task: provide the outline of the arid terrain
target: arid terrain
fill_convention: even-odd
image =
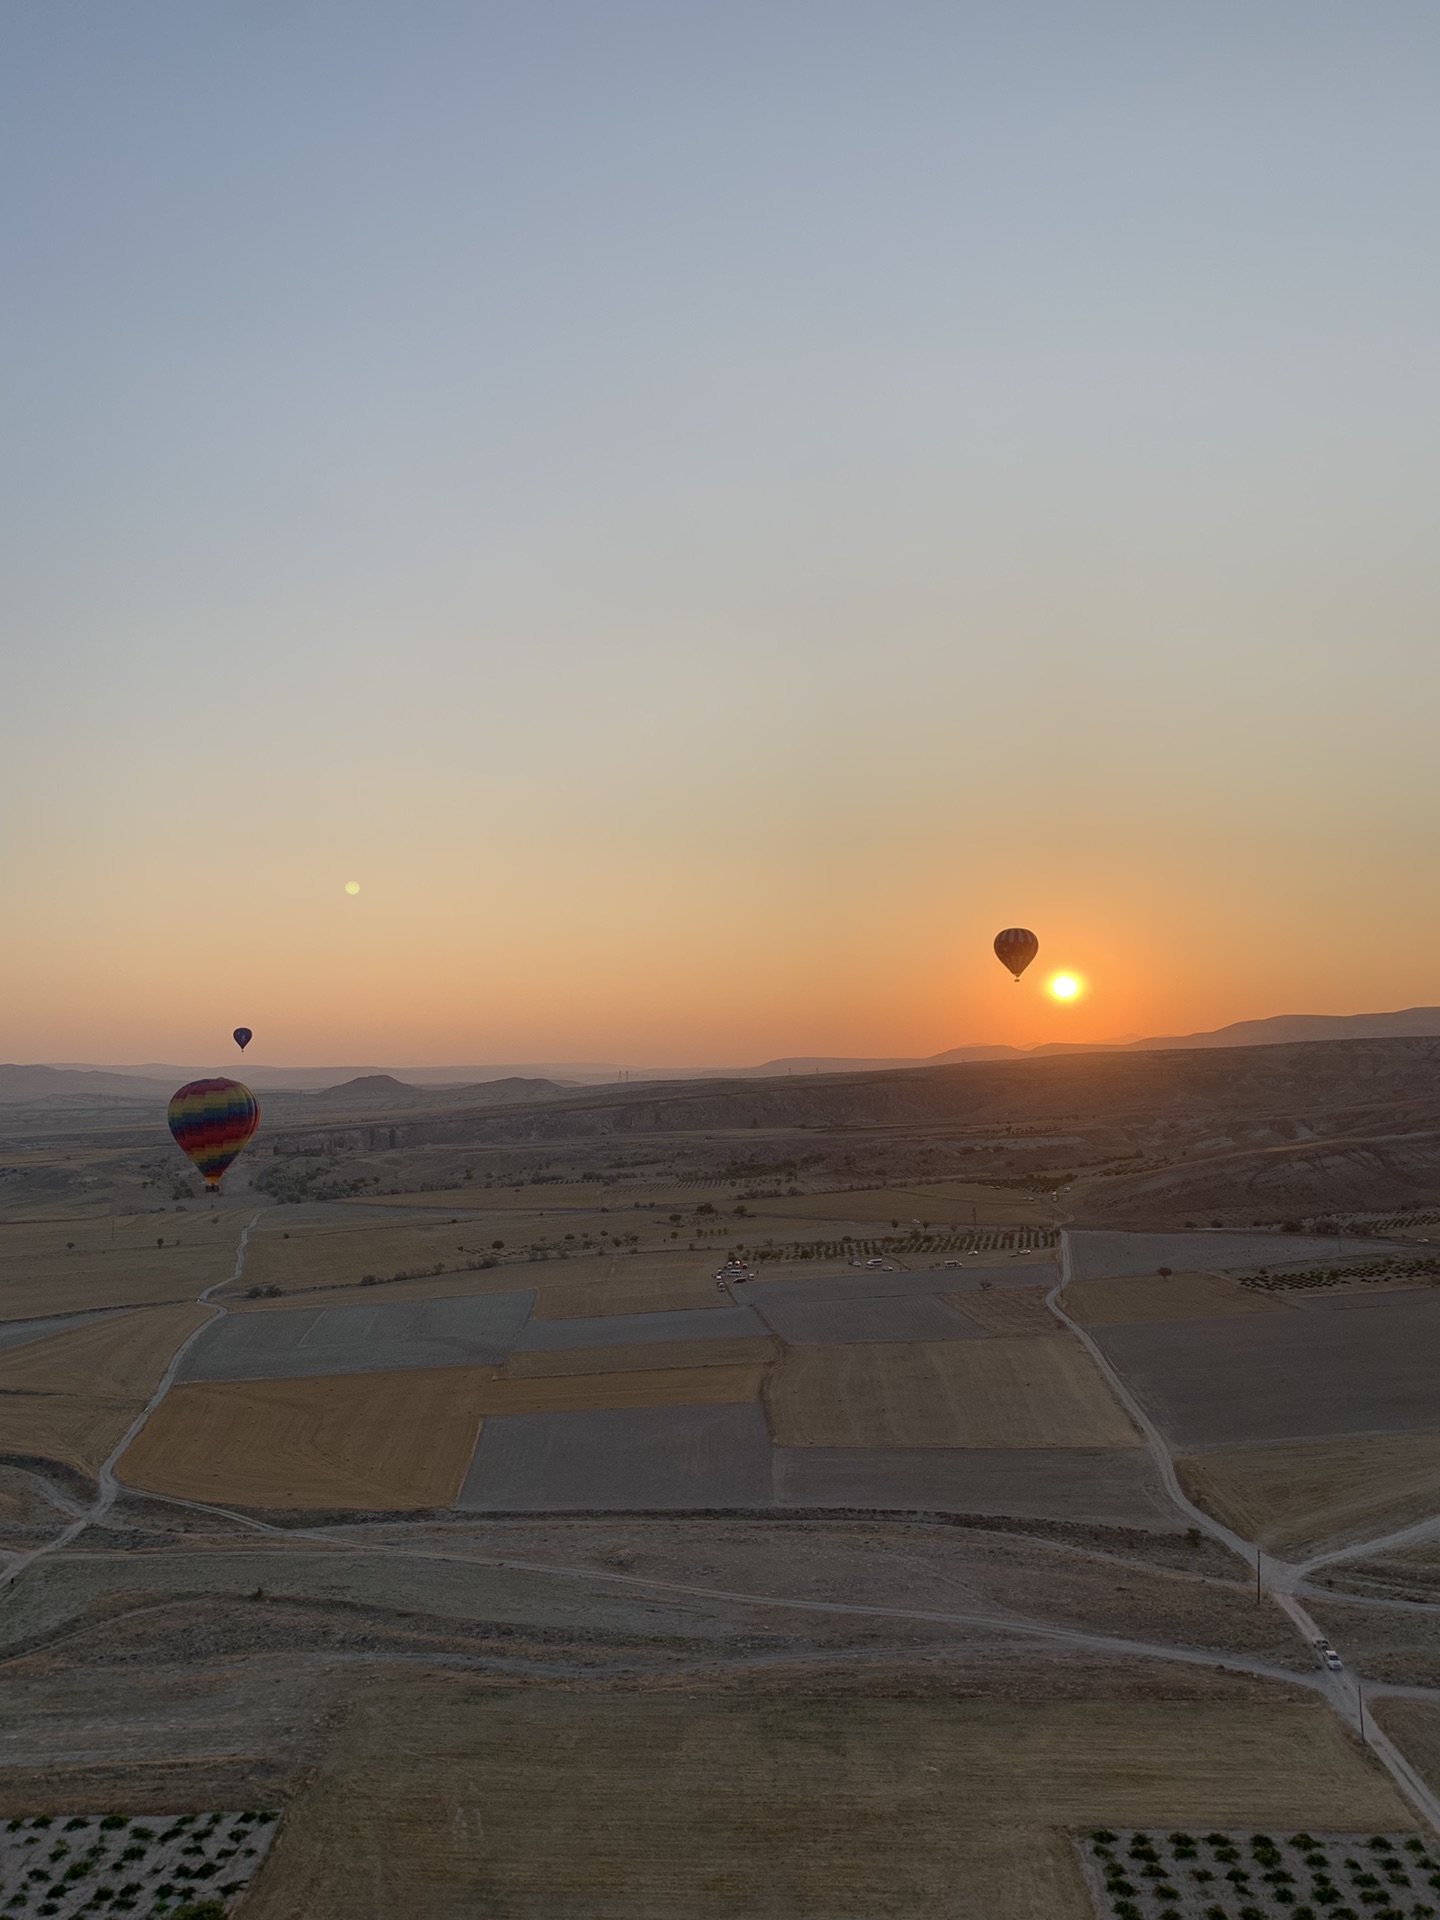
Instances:
[[[975,1920],[1082,1920],[1113,1908],[1081,1839],[1093,1829],[1436,1837],[1440,1795],[1440,1279],[1438,1042],[1386,1040],[1026,1061],[749,1083],[391,1090],[368,1083],[282,1097],[212,1203],[167,1139],[161,1109],[113,1093],[0,1107],[0,1678],[7,1732],[0,1818],[278,1811],[277,1839],[230,1901],[256,1920],[331,1916],[973,1916]],[[86,1910],[151,1913],[150,1894],[114,1890]],[[19,1912],[62,1911],[23,1879]],[[1229,1920],[1241,1896],[1228,1884],[1204,1895]]]

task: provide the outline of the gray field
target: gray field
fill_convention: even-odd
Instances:
[[[1229,1269],[1334,1263],[1337,1252],[1337,1239],[1274,1233],[1197,1232],[1143,1233],[1085,1230],[1070,1233],[1075,1278],[1100,1278],[1154,1273],[1161,1264],[1178,1271]],[[1414,1252],[1413,1246],[1351,1239],[1345,1242],[1347,1259],[1362,1253]]]
[[[1090,1330],[1173,1442],[1183,1448],[1239,1445],[1357,1433],[1433,1431],[1440,1427],[1440,1292],[1383,1294],[1369,1311],[1284,1313],[1150,1324],[1098,1326]]]
[[[75,1331],[102,1319],[113,1317],[114,1309],[44,1318],[0,1323],[0,1351],[25,1345],[52,1335]]]
[[[528,1511],[720,1508],[751,1508],[771,1504],[770,1444],[762,1412],[754,1405],[630,1409],[486,1418],[474,1460],[456,1505],[469,1510]]]
[[[729,1308],[704,1309],[529,1322],[514,1343],[518,1351],[558,1350],[696,1340],[764,1336],[768,1330],[760,1319],[745,1306]]]
[[[1175,1511],[1164,1494],[1149,1455],[1141,1450],[1079,1449],[874,1450],[868,1449],[775,1449],[774,1480],[776,1503],[784,1506],[907,1509],[1083,1520],[1122,1525],[1177,1524]]]
[[[500,1364],[514,1347],[534,1302],[534,1293],[526,1292],[276,1313],[231,1315],[205,1332],[185,1360],[179,1378],[188,1382],[332,1375],[417,1368]]]
[[[909,1294],[827,1301],[770,1299],[761,1308],[766,1321],[783,1340],[800,1345],[904,1341],[924,1341],[988,1337],[985,1331],[933,1295]]]

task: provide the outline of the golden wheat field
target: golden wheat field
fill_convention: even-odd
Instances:
[[[189,1499],[256,1508],[414,1510],[449,1504],[458,1491],[479,1435],[482,1393],[494,1375],[491,1368],[454,1368],[326,1377],[175,1386],[165,1398],[117,1465],[116,1477],[134,1488]]]
[[[1248,1290],[1222,1275],[1200,1271],[1175,1273],[1168,1276],[1151,1275],[1093,1279],[1074,1282],[1065,1290],[1061,1304],[1074,1320],[1084,1325],[1173,1321],[1247,1314],[1285,1312],[1291,1310],[1269,1295]]]
[[[929,1700],[654,1692],[510,1691],[419,1675],[374,1679],[337,1731],[329,1767],[309,1777],[245,1906],[253,1920],[344,1920],[387,1913],[470,1914],[480,1888],[485,1910],[533,1919],[562,1914],[597,1920],[805,1920],[1094,1920],[1068,1835],[1081,1826],[1409,1829],[1414,1822],[1385,1774],[1357,1749],[1322,1702],[1087,1701],[1025,1706],[990,1700]]]
[[[1081,1345],[1064,1333],[1043,1339],[1031,1337],[799,1348],[788,1351],[770,1375],[766,1397],[772,1437],[782,1447],[873,1448],[1127,1448],[1142,1444]]]
[[[1377,1536],[1404,1526],[1434,1510],[1440,1475],[1440,1434],[1434,1433],[1359,1436],[1225,1449],[1177,1458],[1176,1471],[1188,1495],[1244,1535],[1273,1550],[1320,1542],[1354,1531]]]
[[[157,1387],[176,1348],[192,1331],[212,1317],[204,1308],[183,1305],[133,1310],[0,1353],[0,1452],[26,1454],[52,1459],[93,1474]]]

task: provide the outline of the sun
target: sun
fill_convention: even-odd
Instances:
[[[347,894],[353,896],[358,894],[360,890],[360,886],[357,881],[351,880],[346,882],[344,890]]]
[[[1082,983],[1076,975],[1062,971],[1052,976],[1047,984],[1047,990],[1053,998],[1064,1001],[1074,1000],[1082,991]]]

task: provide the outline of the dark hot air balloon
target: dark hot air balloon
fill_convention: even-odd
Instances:
[[[260,1108],[250,1088],[224,1077],[197,1080],[181,1087],[172,1097],[168,1109],[168,1123],[175,1140],[195,1165],[212,1191],[217,1190],[221,1177],[253,1135],[260,1121]]]
[[[994,951],[1001,962],[1010,970],[1018,984],[1021,975],[1038,954],[1039,942],[1034,933],[1025,928],[1009,928],[999,932],[994,941]]]
[[[233,1031],[233,1038],[239,1049],[243,1052],[253,1036],[251,1029],[244,1027],[239,1027]]]

